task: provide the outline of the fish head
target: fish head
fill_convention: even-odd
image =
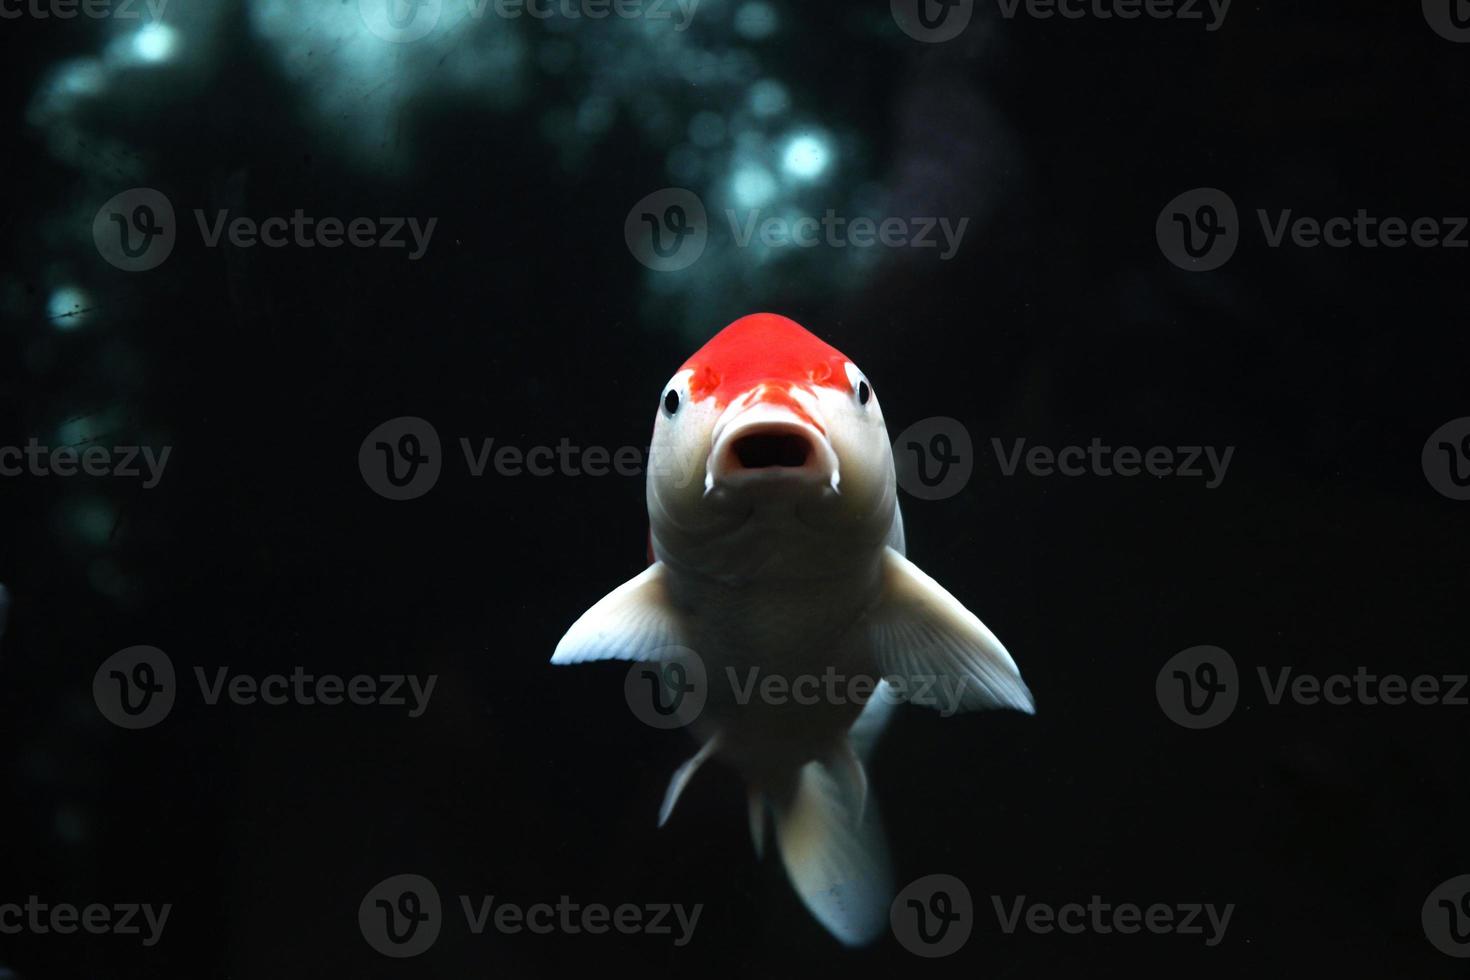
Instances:
[[[692,532],[715,533],[760,512],[782,513],[809,527],[853,532],[865,539],[882,540],[892,525],[896,494],[892,450],[874,385],[850,359],[793,321],[775,314],[755,314],[733,322],[687,360],[662,391],[652,442],[647,498],[656,538],[661,524]]]

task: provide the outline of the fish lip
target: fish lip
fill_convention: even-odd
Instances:
[[[737,490],[756,487],[811,486],[839,492],[840,472],[837,455],[825,433],[818,426],[786,408],[761,402],[757,402],[721,420],[714,431],[706,468],[705,495],[722,489]],[[807,446],[806,459],[799,465],[776,465],[745,466],[736,450],[743,439],[763,436],[800,438]]]

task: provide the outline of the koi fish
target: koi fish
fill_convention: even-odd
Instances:
[[[955,710],[1009,708],[1034,714],[1033,699],[1008,651],[975,615],[907,558],[890,440],[874,386],[852,360],[796,323],[775,314],[754,314],[730,324],[683,364],[660,394],[646,487],[651,565],[585,611],[560,641],[552,664],[614,659],[677,667],[682,691],[700,685],[698,712],[685,720],[700,747],[672,776],[658,816],[662,827],[694,773],[712,757],[731,765],[747,782],[750,830],[758,857],[763,854],[768,812],[774,817],[775,839],[791,883],[813,916],[846,945],[869,943],[887,927],[893,885],[881,822],[868,794],[864,761],[897,700],[936,703],[917,692],[941,690]],[[819,683],[831,677],[872,683]]]

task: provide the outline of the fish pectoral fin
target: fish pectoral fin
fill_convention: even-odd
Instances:
[[[887,928],[893,889],[886,845],[876,806],[864,800],[866,781],[853,779],[844,762],[809,761],[798,771],[791,785],[772,795],[777,843],[790,880],[806,907],[834,936],[848,946],[872,942]]]
[[[703,745],[696,754],[677,768],[672,776],[660,808],[658,823],[658,827],[663,827],[676,805],[685,787],[696,772],[717,750],[720,739],[718,733]]]
[[[559,665],[601,660],[649,661],[663,659],[668,655],[667,647],[681,645],[680,631],[668,597],[665,565],[659,561],[614,590],[587,610],[561,638],[550,662]]]
[[[890,547],[883,552],[883,596],[867,617],[869,638],[884,677],[891,683],[904,686],[903,699],[947,711],[1008,708],[1034,714],[1034,702],[1013,659],[993,633],[946,589]]]

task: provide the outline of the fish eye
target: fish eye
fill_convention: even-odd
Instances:
[[[851,389],[861,406],[868,407],[873,397],[872,388],[860,370],[850,362],[846,362],[844,367]]]
[[[677,411],[680,405],[680,398],[678,392],[671,388],[666,393],[663,400],[663,406],[667,415],[672,417]]]

